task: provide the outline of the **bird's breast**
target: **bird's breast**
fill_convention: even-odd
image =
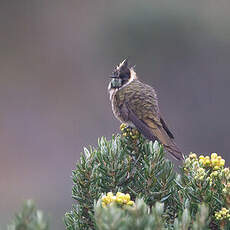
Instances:
[[[122,117],[121,114],[120,109],[122,105],[124,102],[124,100],[122,100],[122,95],[121,97],[120,93],[118,89],[111,89],[109,90],[111,105],[112,105],[112,109],[113,113],[118,120],[123,123],[125,122]]]

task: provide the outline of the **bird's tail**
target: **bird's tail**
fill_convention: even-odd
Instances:
[[[178,160],[183,160],[184,158],[184,156],[177,146],[174,142],[175,141],[171,140],[171,143],[166,145],[167,144],[163,144],[163,145],[167,152],[169,152],[172,156]]]
[[[156,139],[164,146],[165,150],[171,154],[172,156],[178,160],[183,160],[184,158],[184,156],[174,141],[174,136],[170,137],[163,127],[161,127],[159,128],[154,130]]]
[[[160,142],[168,152],[178,160],[183,160],[184,158],[183,154],[182,153],[177,146],[174,141],[174,138],[171,132],[170,132],[162,118],[161,117],[161,121],[160,125],[154,118],[145,118],[145,119],[144,123],[142,120],[138,120],[133,112],[129,111],[130,115],[129,113],[130,118],[132,115],[132,120],[134,123],[137,129],[148,139],[154,141],[156,140]]]

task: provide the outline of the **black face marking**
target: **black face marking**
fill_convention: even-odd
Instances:
[[[122,81],[122,85],[126,84],[128,81],[130,77],[130,70],[129,73],[123,73],[125,72],[120,73],[119,77]]]

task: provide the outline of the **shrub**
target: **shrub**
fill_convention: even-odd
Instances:
[[[71,212],[65,214],[65,224],[67,230],[90,229],[90,230],[97,229],[101,230],[112,229],[153,229],[230,229],[230,215],[229,211],[230,199],[230,169],[224,167],[226,161],[213,152],[210,157],[202,155],[198,157],[195,153],[191,153],[183,162],[179,173],[175,173],[174,166],[169,160],[165,158],[165,153],[162,146],[156,142],[154,143],[145,139],[135,130],[121,125],[121,134],[113,136],[111,140],[107,140],[104,138],[99,139],[97,148],[84,149],[84,152],[72,173],[73,185],[72,196],[75,201]],[[129,200],[133,205],[128,205]]]

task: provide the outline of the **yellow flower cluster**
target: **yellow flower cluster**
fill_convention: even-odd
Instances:
[[[120,130],[123,131],[127,128],[127,125],[124,123],[123,122],[120,126]]]
[[[210,185],[216,184],[212,182],[217,178],[220,178],[221,177],[221,173],[218,171],[213,171],[207,179],[208,180],[209,180]]]
[[[217,155],[217,153],[213,153],[211,154],[211,158],[208,156],[204,157],[203,155],[199,156],[199,163],[204,166],[207,167],[212,167],[214,171],[215,170],[218,170],[225,165],[225,160],[221,158],[223,157]]]
[[[230,213],[229,209],[223,208],[221,210],[215,213],[215,218],[218,220],[222,220],[226,219],[230,220]]]
[[[212,152],[211,157],[202,155],[198,157],[195,153],[191,153],[185,160],[184,167],[184,171],[188,173],[189,172],[193,174],[195,179],[201,181],[205,179],[209,180],[211,186],[216,178],[224,179],[224,181],[229,181],[230,179],[230,172],[229,168],[224,168],[225,162],[225,160],[221,158],[223,157],[217,155],[217,154]],[[229,193],[230,195],[230,190]]]
[[[192,165],[197,167],[199,164],[197,159],[197,155],[195,153],[191,153],[185,160],[185,167],[188,167]],[[194,164],[195,162],[195,166]]]
[[[138,139],[140,135],[140,134],[137,129],[131,128],[129,128],[126,124],[122,123],[120,126],[120,131],[121,129],[122,134],[124,137],[128,137],[128,136],[132,138],[133,139]]]
[[[200,166],[197,170],[197,175],[196,173],[195,179],[203,181],[202,180],[204,179],[206,172],[205,174],[205,169],[201,167]]]
[[[183,168],[185,172],[193,172],[197,173],[199,169],[200,168],[199,163],[197,159],[197,155],[195,153],[191,153],[185,160],[184,164],[184,168]],[[200,176],[203,176],[203,170],[201,169],[198,174],[200,174]]]
[[[101,198],[102,202],[102,207],[106,207],[109,204],[116,203],[120,205],[127,205],[132,206],[134,205],[134,201],[130,200],[130,195],[128,194],[126,194],[119,192],[116,193],[116,197],[112,192],[108,192],[110,193],[107,193],[107,195],[105,195]]]
[[[189,159],[193,160],[197,160],[197,155],[195,153],[192,153],[189,155]]]

